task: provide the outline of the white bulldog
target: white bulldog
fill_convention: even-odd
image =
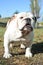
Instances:
[[[23,12],[18,14],[9,21],[8,20],[7,27],[7,28],[4,35],[4,53],[3,57],[7,58],[11,58],[9,57],[12,56],[9,52],[9,50],[8,46],[11,41],[23,41],[24,42],[25,40],[26,44],[24,43],[23,45],[22,43],[20,47],[23,48],[27,47],[26,48],[25,56],[29,58],[30,57],[32,57],[31,48],[29,46],[32,44],[34,35],[33,30],[33,26],[34,20],[33,22],[33,17],[32,13],[28,12]]]

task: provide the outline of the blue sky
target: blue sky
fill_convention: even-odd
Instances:
[[[31,11],[30,6],[30,0],[0,0],[0,15],[1,13],[2,17],[6,17],[14,15],[13,14],[16,10],[20,12],[27,11]],[[40,1],[42,2],[39,2],[41,10],[40,11],[40,15],[42,15],[43,16],[42,12],[43,14],[43,0]]]

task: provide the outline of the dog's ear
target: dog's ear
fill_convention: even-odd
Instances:
[[[34,16],[32,19],[35,21],[37,21],[37,19],[41,18],[39,16],[37,17]]]
[[[11,21],[12,22],[13,19],[16,19],[17,15],[18,14],[14,14],[8,21],[6,27],[6,29],[9,25]]]
[[[32,19],[36,22],[37,21],[37,17],[34,16]]]
[[[9,24],[13,19],[16,19],[17,15],[18,14],[14,14],[9,20]]]

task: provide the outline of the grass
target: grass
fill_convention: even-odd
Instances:
[[[33,42],[34,44],[32,46],[32,53],[35,55],[33,57],[28,59],[27,57],[26,59],[24,55],[25,49],[20,49],[19,43],[20,45],[19,41],[18,44],[14,44],[13,48],[10,49],[10,53],[11,52],[13,56],[11,58],[7,59],[6,59],[2,57],[3,55],[3,48],[4,50],[3,45],[3,38],[5,30],[5,28],[1,27],[0,28],[0,65],[43,65],[43,28],[35,29],[34,32],[34,38]]]
[[[34,32],[34,41],[39,42],[43,42],[43,28],[38,28],[40,29],[35,29]]]

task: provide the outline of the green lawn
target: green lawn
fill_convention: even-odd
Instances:
[[[34,41],[39,42],[43,42],[43,28],[38,28],[40,29],[35,29],[34,32]]]
[[[23,50],[24,53],[25,49],[21,49],[20,48],[18,45],[17,47],[15,43],[15,45],[11,50],[10,49],[11,53],[13,53],[13,56],[11,58],[7,59],[5,59],[2,57],[3,53],[3,48],[4,50],[3,45],[3,38],[5,30],[5,28],[4,27],[0,27],[0,65],[43,65],[43,28],[35,29],[34,32],[34,41],[33,39],[34,46],[33,44],[34,47],[33,48],[35,55],[31,58],[29,59],[25,58],[24,54],[22,54],[22,50]],[[16,54],[17,52],[18,54]],[[19,53],[20,53],[21,54],[19,54]]]

